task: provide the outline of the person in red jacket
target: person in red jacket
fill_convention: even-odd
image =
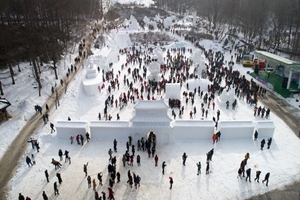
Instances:
[[[158,156],[156,155],[154,159],[155,161],[155,166],[158,166]]]
[[[213,144],[216,142],[217,138],[216,134],[213,134],[212,138],[213,142]]]
[[[112,189],[113,188],[108,188],[109,195],[109,199],[114,199],[114,193]]]

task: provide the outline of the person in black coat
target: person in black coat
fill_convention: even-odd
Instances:
[[[209,174],[209,167],[210,169],[209,165],[209,161],[207,161],[206,164],[207,164],[206,167],[206,174]]]
[[[25,200],[25,198],[20,192],[19,195],[18,199],[21,200]]]
[[[257,180],[258,184],[259,182],[259,178],[261,173],[262,172],[258,170],[257,172],[256,170],[256,178],[255,177],[254,181]]]
[[[165,161],[163,161],[162,166],[162,173],[164,176],[164,170],[166,165]]]
[[[57,187],[57,182],[54,182],[54,192],[55,196],[58,195],[59,195],[59,191]]]
[[[61,174],[59,173],[56,174],[56,175],[58,179],[59,184],[63,183],[62,182]]]
[[[42,194],[43,200],[48,200],[48,196],[46,194],[44,190]]]
[[[117,179],[117,183],[121,182],[120,181],[120,173],[118,172],[116,173]]]
[[[265,140],[264,138],[261,142],[261,149],[262,151],[265,144]]]
[[[63,153],[61,149],[59,149],[58,154],[60,158],[60,161],[64,160],[63,159]]]
[[[246,178],[246,182],[249,177],[249,182],[251,182],[251,168],[250,168],[246,170],[246,176],[247,174]]]
[[[269,138],[267,144],[267,149],[269,149],[272,142],[272,138]]]
[[[258,136],[258,134],[257,129],[254,134],[254,141],[256,141]]]
[[[45,176],[48,183],[49,183],[49,175],[47,169],[45,171]]]

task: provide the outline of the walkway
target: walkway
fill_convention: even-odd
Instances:
[[[25,151],[28,146],[28,140],[32,134],[37,132],[44,123],[40,114],[36,113],[26,124],[22,129],[18,135],[10,145],[0,161],[0,170],[1,168],[0,175],[0,199],[7,199],[6,197],[9,191],[9,183],[16,171],[20,162],[25,162],[25,160],[21,160],[22,156],[23,156]],[[43,105],[44,109],[47,103],[51,111],[55,105],[55,100],[56,98],[55,93],[49,97]],[[90,33],[85,40],[85,50],[87,53],[90,49],[93,41],[93,37]],[[84,61],[81,57],[81,62],[77,64],[77,72],[71,73],[69,76],[68,80],[72,81],[76,74],[80,69]],[[58,98],[60,99],[68,85],[63,86],[59,85],[57,87]],[[97,27],[102,30],[101,26],[103,21],[104,20],[98,21]]]

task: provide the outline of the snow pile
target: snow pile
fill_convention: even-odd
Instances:
[[[222,47],[222,45],[216,41],[213,41],[205,39],[203,41],[202,39],[199,43],[199,45],[204,47],[206,51],[211,50],[214,52],[219,52],[217,51],[223,52]]]

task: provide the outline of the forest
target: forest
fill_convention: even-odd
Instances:
[[[110,8],[105,7],[111,1],[97,0],[54,0],[50,1],[30,0],[1,0],[0,15],[0,69],[4,69],[8,68],[12,79],[12,84],[15,84],[13,67],[17,65],[20,72],[19,62],[30,62],[33,68],[33,76],[37,81],[39,88],[41,88],[40,75],[42,70],[43,63],[50,63],[55,73],[57,80],[57,64],[72,46],[82,39],[87,26],[91,25],[91,21],[106,18],[104,10],[114,9],[115,5]],[[243,34],[246,42],[253,45],[257,48],[265,48],[283,51],[291,55],[300,56],[300,0],[191,0],[155,0],[152,8],[158,10],[170,11],[179,15],[191,14],[195,12],[200,19],[199,24],[204,20],[207,32],[213,35],[215,39],[220,40],[226,35],[235,36],[239,33]],[[134,7],[138,5],[133,4],[128,7]]]

